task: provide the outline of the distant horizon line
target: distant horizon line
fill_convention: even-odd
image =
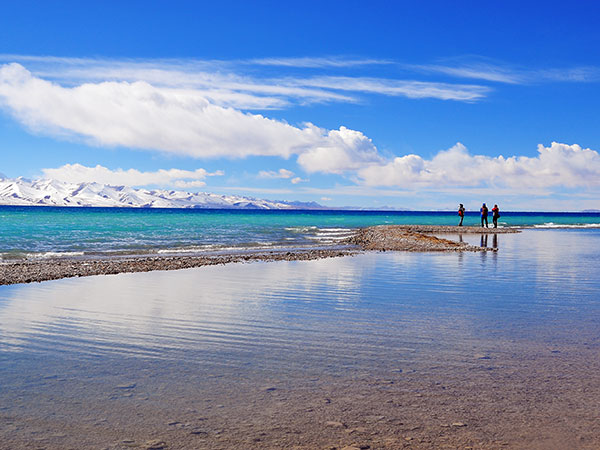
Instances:
[[[229,208],[195,207],[161,207],[131,206],[98,206],[76,205],[50,205],[30,204],[24,205],[4,204],[0,203],[0,208],[45,208],[68,209],[112,209],[121,210],[167,210],[190,211],[227,211],[272,213],[283,212],[356,212],[389,213],[409,213],[432,214],[441,213],[456,214],[456,211],[452,209],[428,210],[408,209],[386,209],[351,207],[294,208],[275,208],[271,209],[253,208],[239,208],[233,207]],[[502,210],[502,214],[600,214],[600,209],[587,209],[585,210],[555,211],[547,210]],[[464,212],[473,215],[479,215],[479,210],[467,210]]]

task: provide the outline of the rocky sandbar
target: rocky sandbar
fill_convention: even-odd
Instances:
[[[355,235],[343,242],[348,247],[332,249],[302,249],[274,251],[249,252],[236,254],[169,256],[147,256],[112,259],[70,259],[60,258],[44,260],[33,260],[14,262],[7,262],[0,264],[0,285],[36,282],[73,277],[132,272],[145,272],[157,270],[173,270],[211,265],[257,261],[281,261],[310,260],[351,255],[363,250],[429,252],[497,251],[492,248],[476,246],[434,236],[434,234],[489,233],[514,233],[518,230],[505,228],[495,229],[491,228],[444,226],[391,225],[369,227],[358,230]]]
[[[385,225],[362,228],[347,241],[366,250],[373,250],[386,251],[390,250],[420,252],[435,252],[474,251],[478,252],[485,251],[494,251],[498,249],[472,245],[434,236],[434,234],[482,234],[515,233],[519,230],[504,228],[492,228],[445,226],[401,225]]]

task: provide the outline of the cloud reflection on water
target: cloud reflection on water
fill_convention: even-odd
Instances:
[[[0,287],[0,354],[8,352],[67,355],[78,357],[117,355],[233,364],[257,364],[290,367],[310,362],[315,367],[357,365],[362,367],[436,354],[455,359],[475,346],[504,339],[579,339],[569,331],[576,325],[580,334],[592,328],[599,311],[598,267],[591,263],[599,247],[597,231],[568,232],[543,230],[501,236],[498,252],[486,257],[478,254],[422,254],[389,252],[315,261],[241,264],[174,271],[101,276],[13,286]],[[465,241],[481,238],[465,235]]]

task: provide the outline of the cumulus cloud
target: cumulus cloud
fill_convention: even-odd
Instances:
[[[445,151],[441,151],[430,160],[414,154],[397,157],[384,164],[372,164],[357,171],[358,178],[364,185],[410,188],[443,188],[489,186],[506,187],[514,189],[529,188],[547,188],[560,186],[569,188],[600,187],[600,153],[590,149],[583,149],[578,145],[570,145],[553,142],[550,147],[538,146],[538,153],[537,157],[516,156],[506,157],[502,156],[494,157],[470,154],[465,146],[460,143]]]
[[[309,123],[299,128],[277,120],[213,104],[193,90],[155,87],[145,82],[115,82],[87,83],[73,87],[65,87],[34,76],[18,63],[0,66],[0,103],[19,120],[32,129],[56,135],[79,136],[97,145],[116,146],[153,150],[198,158],[222,157],[271,156],[287,158],[293,155],[305,156],[299,163],[309,171],[338,172],[356,166],[357,162],[372,161],[377,151],[370,140],[360,132],[342,127],[338,130],[325,130]],[[327,162],[324,167],[313,166],[323,161]]]
[[[154,172],[144,172],[134,169],[125,170],[121,169],[112,170],[102,166],[89,167],[78,164],[67,164],[58,168],[47,168],[42,170],[45,177],[73,183],[90,182],[112,185],[142,186],[153,185],[172,185],[180,188],[199,187],[204,186],[206,177],[213,176],[222,176],[225,172],[219,171],[211,173],[202,168],[191,171],[192,170],[171,169],[167,170],[161,169]]]
[[[345,171],[358,169],[366,164],[381,162],[382,160],[371,140],[360,132],[342,127],[341,126],[339,130],[332,130],[328,132],[327,139],[322,144],[313,146],[299,155],[298,162],[307,172],[340,173]]]
[[[292,184],[298,184],[304,182],[308,182],[309,180],[307,179],[303,179],[299,177],[294,177],[294,178],[290,180]]]
[[[288,179],[292,177],[293,177],[294,173],[291,171],[282,168],[277,171],[260,171],[258,175],[259,178],[275,178]]]

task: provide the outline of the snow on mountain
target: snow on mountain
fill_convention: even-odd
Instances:
[[[273,201],[230,195],[220,195],[209,193],[194,193],[170,190],[158,190],[136,189],[126,186],[113,186],[94,183],[69,183],[56,180],[46,179],[30,181],[24,178],[10,179],[0,177],[0,205],[32,205],[47,206],[112,207],[167,208],[199,208],[214,209],[219,208],[242,209],[320,209],[320,205],[312,203]]]

